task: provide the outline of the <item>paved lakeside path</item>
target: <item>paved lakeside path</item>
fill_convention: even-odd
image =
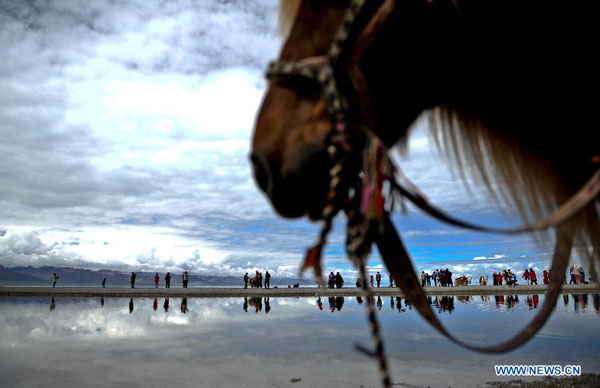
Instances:
[[[104,289],[99,287],[10,287],[0,286],[0,296],[53,296],[76,297],[210,297],[270,297],[361,296],[360,289],[356,288],[329,289],[312,287],[259,289],[255,288],[168,288],[139,288],[113,287]],[[496,295],[519,294],[545,294],[547,285],[528,286],[524,285],[514,287],[504,286],[473,286],[447,287],[424,287],[426,295]],[[562,292],[579,294],[600,292],[600,288],[595,284],[580,284],[578,285],[563,285]],[[404,296],[399,288],[382,287],[373,289],[374,296]]]

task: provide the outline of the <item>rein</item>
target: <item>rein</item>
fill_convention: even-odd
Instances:
[[[335,216],[343,209],[348,219],[346,251],[361,273],[363,294],[367,297],[373,295],[366,282],[365,263],[374,242],[388,269],[407,298],[425,319],[443,335],[460,346],[473,350],[490,353],[508,351],[525,343],[542,327],[551,314],[562,285],[563,275],[567,267],[573,242],[574,230],[568,220],[595,199],[600,192],[600,169],[593,175],[583,188],[545,219],[523,227],[505,229],[476,225],[455,218],[434,207],[414,186],[405,187],[396,181],[397,170],[387,156],[388,150],[375,134],[365,129],[360,130],[365,142],[362,155],[352,148],[349,100],[339,87],[343,74],[349,79],[357,100],[360,117],[359,128],[374,128],[373,117],[365,78],[360,68],[360,61],[365,50],[371,45],[395,8],[396,0],[352,0],[334,37],[326,55],[310,57],[296,62],[272,61],[266,72],[267,78],[294,77],[316,82],[320,85],[334,129],[328,140],[327,150],[333,165],[330,171],[331,178],[327,200],[322,213],[324,224],[317,242],[307,253],[301,270],[313,267],[318,283],[323,284],[321,261],[322,253]],[[556,244],[552,264],[549,285],[544,303],[536,316],[524,329],[506,342],[491,347],[477,347],[461,341],[449,333],[437,318],[430,306],[418,279],[410,257],[384,206],[386,199],[382,191],[384,181],[388,181],[391,187],[389,197],[393,198],[395,193],[408,200],[433,217],[450,224],[476,231],[511,234],[536,231],[556,227]],[[372,332],[376,346],[375,352],[366,352],[378,358],[383,385],[389,387],[391,383],[378,325],[372,305],[367,305]]]

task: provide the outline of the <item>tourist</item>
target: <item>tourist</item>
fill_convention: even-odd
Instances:
[[[267,270],[265,274],[265,288],[270,288],[270,281],[271,275]]]
[[[248,273],[245,273],[245,274],[243,278],[244,282],[244,289],[247,289],[248,285],[249,277],[248,278]]]
[[[343,286],[344,281],[340,273],[338,271],[335,276],[335,284],[338,289],[341,289]]]
[[[543,284],[547,284],[549,283],[548,272],[545,268],[543,271]]]
[[[356,287],[359,288],[362,286],[361,279],[360,277],[357,277],[356,282]]]
[[[381,276],[380,272],[377,272],[376,275],[377,288],[381,287],[380,286],[381,280]]]
[[[583,268],[582,265],[579,269],[580,277],[580,282],[584,284],[588,284],[587,283],[585,280],[585,273]]]
[[[498,285],[497,278],[497,274],[495,269],[492,275],[493,284],[494,286]]]
[[[167,272],[166,276],[165,277],[165,286],[166,288],[170,288],[170,283],[171,277],[170,272]]]
[[[532,286],[535,282],[535,285],[539,284],[537,282],[537,278],[536,274],[533,269],[532,267],[529,272],[531,283]]]
[[[370,277],[370,287],[373,288],[374,286],[374,277],[372,274]]]
[[[333,289],[335,284],[335,281],[336,277],[333,272],[330,272],[328,279],[328,288]]]
[[[530,283],[530,274],[528,270],[529,269],[525,269],[525,271],[523,275],[522,276],[525,280],[528,286]]]
[[[575,276],[574,266],[571,266],[569,270],[570,274],[570,279],[569,284],[577,284]]]
[[[426,278],[424,271],[422,271],[422,273],[420,275],[421,282],[421,286],[423,287],[425,286]]]
[[[135,284],[136,274],[133,272],[131,272],[130,280],[131,286],[131,288],[135,288],[134,286]]]
[[[53,286],[51,287],[55,288],[57,281],[59,278],[59,276],[55,273],[53,273]]]
[[[440,286],[439,277],[440,279],[440,274],[438,269],[435,269],[434,273],[433,274],[434,285],[437,287],[438,286]]]
[[[262,272],[259,272],[258,275],[258,288],[262,288],[263,286],[263,277]]]
[[[188,271],[186,271],[182,274],[182,278],[183,288],[188,288],[189,275]]]
[[[390,274],[389,277],[389,287],[394,287],[394,278],[392,274]]]
[[[446,271],[447,277],[447,281],[451,288],[452,286],[453,288],[452,273],[447,267]]]
[[[158,284],[160,279],[158,273],[156,273],[154,277],[155,288],[158,288]]]
[[[104,277],[102,281],[102,288],[105,288],[106,281],[106,277]]]

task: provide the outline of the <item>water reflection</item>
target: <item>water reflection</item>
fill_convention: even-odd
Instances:
[[[188,311],[187,302],[187,298],[183,298],[181,303],[180,310],[183,314],[186,314]]]
[[[363,298],[327,297],[328,308],[324,308],[325,298],[176,298],[173,303],[181,309],[169,310],[169,298],[105,298],[70,298],[0,298],[0,375],[11,380],[3,380],[2,386],[61,386],[61,381],[69,381],[70,386],[89,386],[91,381],[103,381],[108,386],[155,386],[163,383],[180,387],[193,386],[191,381],[203,381],[203,386],[287,386],[291,376],[300,376],[305,386],[320,386],[345,387],[378,386],[377,367],[352,350],[354,342],[370,342],[368,325],[364,313]],[[558,305],[550,320],[533,340],[516,351],[501,355],[482,355],[466,351],[443,339],[419,317],[403,297],[376,297],[366,300],[378,308],[393,376],[401,376],[406,383],[420,386],[437,385],[425,371],[433,370],[451,378],[446,386],[470,386],[496,379],[492,376],[494,364],[581,364],[586,373],[600,373],[600,327],[597,323],[600,301],[599,294],[564,294],[566,306]],[[474,344],[492,344],[507,339],[528,323],[537,311],[535,305],[543,302],[544,295],[506,295],[462,298],[441,296],[427,298],[433,309],[441,313],[440,319],[453,334]],[[49,358],[60,367],[60,374],[53,368],[40,368],[33,377],[30,365],[48,365]],[[88,365],[99,361],[105,367],[97,371]],[[269,365],[268,377],[264,372],[258,365]],[[332,375],[331,371],[344,367],[344,372]],[[157,310],[163,302],[164,312]],[[246,314],[249,308],[256,314]]]

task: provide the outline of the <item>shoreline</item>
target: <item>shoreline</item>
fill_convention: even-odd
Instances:
[[[209,298],[232,297],[315,297],[346,296],[350,297],[363,296],[360,288],[350,288],[334,289],[310,287],[290,288],[219,288],[141,288],[113,287],[109,288],[91,287],[36,287],[0,286],[0,296],[56,296],[79,297],[196,297]],[[548,285],[538,285],[532,286],[522,285],[513,287],[507,286],[476,286],[447,287],[423,287],[427,296],[462,296],[495,295],[545,294]],[[599,293],[600,289],[596,284],[579,284],[577,285],[563,285],[561,292],[578,294]],[[405,296],[399,288],[382,287],[372,289],[374,296]]]

